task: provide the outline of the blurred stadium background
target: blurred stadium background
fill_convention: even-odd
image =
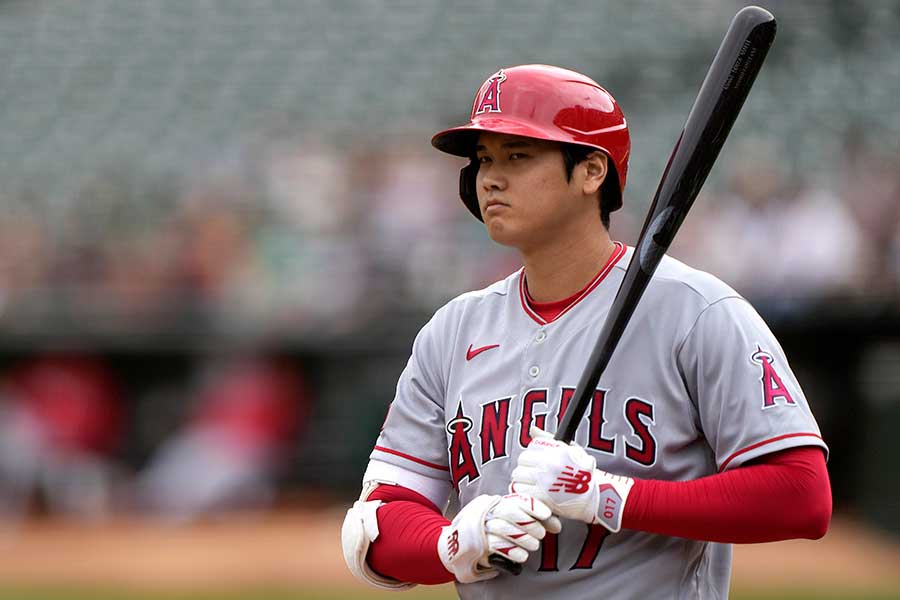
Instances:
[[[0,14],[0,388],[0,598],[207,598],[280,598],[377,597],[350,581],[338,557],[340,511],[351,500],[415,333],[436,307],[457,294],[501,278],[517,267],[513,254],[492,244],[455,198],[458,163],[430,149],[431,133],[466,119],[474,88],[499,66],[541,61],[589,73],[615,94],[629,119],[633,148],[625,209],[612,217],[615,237],[633,244],[663,167],[717,45],[739,3],[732,1],[350,0],[3,0]],[[728,143],[671,254],[721,276],[754,302],[780,337],[810,398],[831,451],[836,526],[824,540],[737,548],[734,598],[900,598],[900,194],[900,3],[892,0],[760,1],[779,17],[779,37]],[[406,596],[452,598],[447,587]]]

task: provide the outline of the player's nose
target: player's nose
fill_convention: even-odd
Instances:
[[[507,179],[500,169],[495,167],[482,165],[479,171],[479,175],[478,179],[481,187],[485,192],[504,190],[507,186]]]

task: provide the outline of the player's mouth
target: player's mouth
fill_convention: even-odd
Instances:
[[[482,212],[486,215],[496,213],[501,211],[504,209],[509,207],[509,205],[496,199],[488,199],[485,205]]]

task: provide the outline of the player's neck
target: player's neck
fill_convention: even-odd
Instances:
[[[583,289],[597,274],[615,250],[615,245],[604,228],[602,235],[595,234],[581,238],[562,237],[557,239],[556,243],[531,252],[522,252],[529,294],[534,301],[542,303],[561,300],[569,297]]]

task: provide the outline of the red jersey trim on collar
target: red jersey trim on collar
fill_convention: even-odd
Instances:
[[[586,297],[599,285],[625,253],[627,248],[620,242],[615,242],[615,249],[599,273],[586,285],[584,289],[572,297],[571,302],[549,321],[543,318],[530,304],[526,287],[524,267],[520,270],[519,285],[519,291],[520,301],[524,311],[531,319],[541,325],[546,325],[559,319]]]

